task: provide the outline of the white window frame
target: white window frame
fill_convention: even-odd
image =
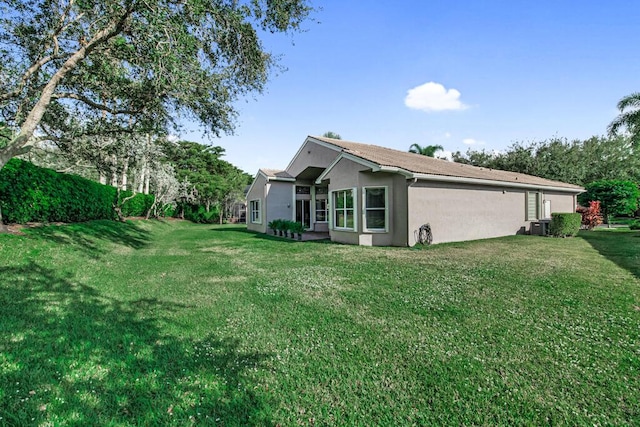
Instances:
[[[333,230],[340,231],[356,232],[358,229],[358,218],[357,205],[358,207],[357,198],[358,193],[357,190],[357,186],[352,188],[346,188],[334,190],[330,192],[330,214],[331,220],[330,225]],[[337,193],[350,191],[351,190],[353,199],[353,228],[345,227],[338,227],[336,221],[336,210],[334,198]],[[350,208],[343,208],[346,215],[346,210]]]
[[[314,207],[314,216],[315,222],[320,223],[327,223],[329,220],[330,211],[329,208],[329,202],[328,198],[317,198],[317,195],[315,200]],[[318,212],[323,212],[323,210],[321,210],[317,209],[317,202],[323,200],[325,205],[324,214],[325,220],[323,221],[318,220],[317,217]]]
[[[389,228],[389,219],[388,186],[367,186],[363,187],[362,206],[362,217],[363,231],[373,233],[384,233],[388,232]],[[369,208],[366,206],[367,200],[367,190],[372,190],[375,189],[384,189],[384,197],[385,201],[384,210],[385,228],[368,228],[366,215],[368,210],[383,210],[380,208]]]
[[[250,222],[254,224],[262,224],[261,204],[261,199],[252,199],[254,200],[250,200],[249,204],[250,210],[249,208],[250,214]],[[254,202],[256,207],[254,209]],[[256,214],[255,216],[253,215]]]

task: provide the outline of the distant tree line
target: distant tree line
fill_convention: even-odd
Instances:
[[[453,161],[493,169],[497,169],[523,173],[583,186],[598,180],[627,180],[640,183],[640,154],[629,137],[621,136],[595,136],[585,140],[569,140],[562,138],[552,138],[547,140],[528,143],[516,142],[503,152],[493,152],[485,150],[468,150],[465,154],[458,151],[452,154]]]

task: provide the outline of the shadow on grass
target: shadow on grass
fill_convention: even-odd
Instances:
[[[163,333],[159,326],[165,312],[181,310],[182,306],[153,299],[146,299],[131,303],[105,297],[92,288],[74,282],[70,278],[32,262],[19,267],[0,267],[0,425],[157,425],[198,423],[228,425],[271,425],[265,394],[251,384],[246,372],[260,367],[270,355],[240,351],[240,341],[210,335],[200,340],[183,339]]]
[[[148,244],[150,240],[150,233],[146,230],[135,223],[130,221],[122,222],[103,220],[97,220],[84,223],[70,224],[62,226],[45,226],[28,229],[27,234],[33,238],[41,239],[54,242],[60,244],[69,244],[80,247],[84,251],[88,253],[92,256],[98,256],[106,250],[97,243],[102,240],[136,249],[140,249]]]
[[[603,256],[632,273],[636,278],[640,278],[640,232],[600,231],[581,231],[579,235]]]

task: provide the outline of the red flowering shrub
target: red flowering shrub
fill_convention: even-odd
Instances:
[[[589,201],[589,207],[577,206],[579,207],[575,210],[582,215],[582,226],[586,229],[591,230],[603,222],[603,218],[601,212],[600,201]]]

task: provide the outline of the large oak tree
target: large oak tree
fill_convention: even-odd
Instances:
[[[265,50],[260,38],[260,33],[296,31],[312,10],[306,0],[0,0],[0,168],[12,157],[26,152],[36,137],[68,142],[77,137],[124,132],[161,132],[178,126],[181,119],[194,119],[214,135],[233,130],[235,114],[233,103],[241,95],[263,89],[270,71],[275,64],[273,56]]]

